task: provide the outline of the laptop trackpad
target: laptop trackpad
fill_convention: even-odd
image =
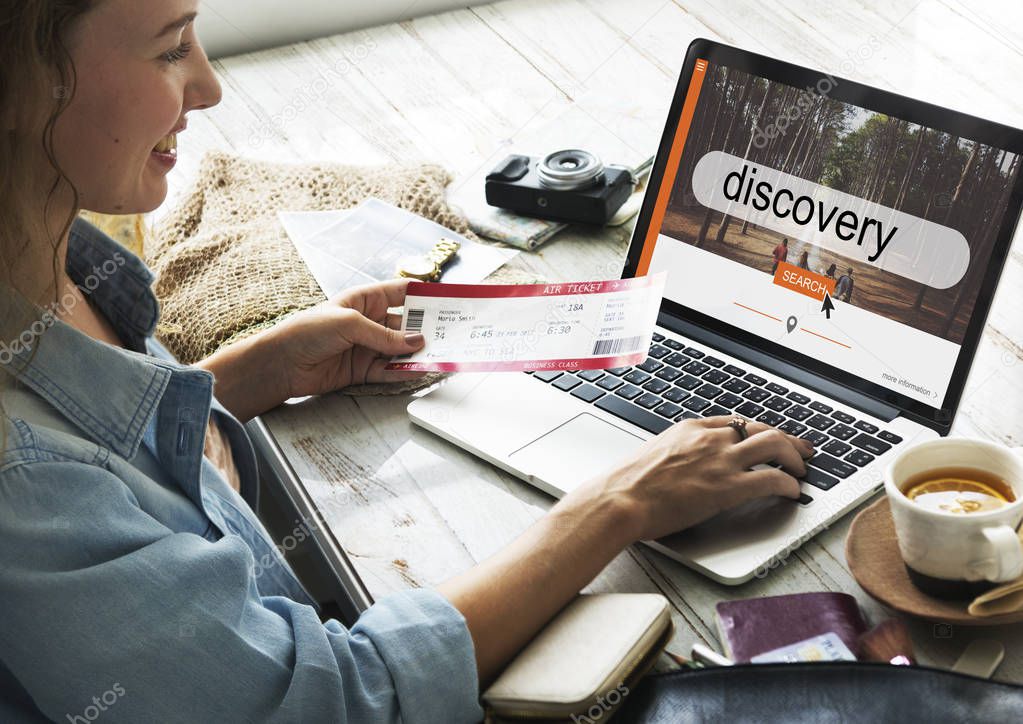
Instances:
[[[616,426],[587,413],[582,413],[508,456],[520,470],[566,492],[583,482],[623,461],[642,444],[643,439]]]

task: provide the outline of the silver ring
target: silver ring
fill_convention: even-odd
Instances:
[[[748,420],[740,416],[735,416],[728,422],[728,426],[735,430],[739,436],[739,442],[745,441],[749,437],[749,433],[747,429]]]

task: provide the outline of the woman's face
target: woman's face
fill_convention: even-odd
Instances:
[[[79,19],[66,42],[78,75],[74,98],[54,129],[54,145],[58,163],[79,191],[82,208],[111,215],[152,211],[162,203],[167,193],[166,177],[176,158],[176,134],[184,129],[188,111],[215,106],[221,99],[221,88],[198,41],[192,19],[198,8],[198,0],[98,0],[95,7]]]

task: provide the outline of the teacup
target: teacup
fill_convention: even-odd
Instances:
[[[1017,532],[1023,519],[1023,456],[1018,452],[991,442],[969,439],[947,438],[926,442],[906,449],[889,465],[885,475],[885,487],[889,499],[901,554],[913,584],[926,594],[945,599],[966,599],[974,597],[998,584],[1023,576],[1023,545]],[[920,492],[942,493],[953,490],[953,495],[927,497]],[[917,495],[915,500],[906,495],[911,488]]]

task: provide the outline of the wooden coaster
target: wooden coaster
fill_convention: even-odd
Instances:
[[[911,583],[899,550],[888,499],[884,497],[858,514],[851,524],[846,542],[846,558],[850,571],[864,590],[881,603],[901,613],[936,622],[974,626],[986,626],[1023,622],[1023,611],[986,617],[976,617],[969,614],[967,608],[969,601],[950,601],[933,598],[921,592]]]

